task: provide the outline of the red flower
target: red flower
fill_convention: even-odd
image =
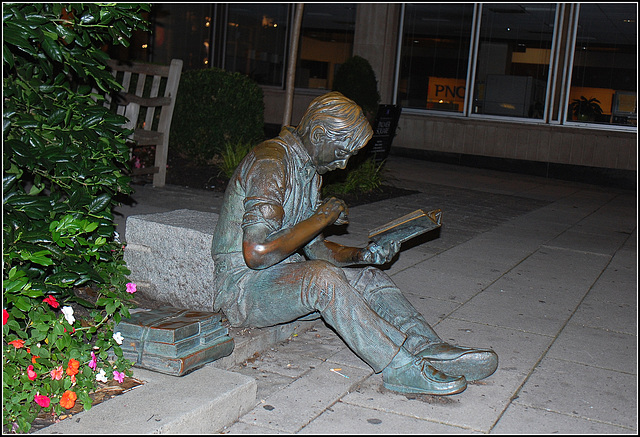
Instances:
[[[24,343],[25,341],[21,339],[17,339],[7,343],[11,345],[12,345],[17,349],[24,347]]]
[[[49,296],[42,301],[48,303],[51,307],[56,308],[60,307],[59,306],[59,304],[54,296],[49,295]]]
[[[3,309],[3,324],[4,326],[7,322],[9,317],[9,314],[6,309]]]
[[[68,409],[73,408],[77,399],[77,396],[75,392],[68,390],[66,391],[65,391],[60,400],[60,404],[63,408]]]

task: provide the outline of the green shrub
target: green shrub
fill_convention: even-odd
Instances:
[[[112,208],[117,205],[116,194],[130,192],[129,179],[124,173],[129,151],[125,141],[129,133],[121,127],[127,121],[103,108],[99,95],[120,88],[104,65],[108,55],[100,48],[107,44],[127,45],[133,30],[147,28],[140,15],[150,7],[132,4],[66,4],[17,3],[3,5],[3,389],[3,424],[13,430],[28,431],[35,416],[42,410],[59,414],[78,402],[88,409],[92,406],[89,393],[97,388],[97,380],[120,379],[130,372],[131,362],[122,359],[121,338],[113,332],[113,324],[128,314],[128,300],[135,285],[127,282],[122,245],[115,236]]]
[[[342,172],[334,171],[325,177],[325,183],[323,186],[323,197],[334,195],[349,194],[361,194],[370,192],[376,190],[382,185],[384,180],[383,171],[384,161],[378,164],[371,158],[363,162],[351,169],[346,169]]]
[[[377,113],[380,100],[380,95],[377,88],[377,80],[374,72],[368,60],[357,55],[348,59],[340,66],[335,75],[333,86],[333,90],[341,93],[355,102],[361,107],[371,122]]]
[[[231,178],[235,170],[242,160],[249,152],[253,148],[254,144],[240,141],[235,143],[227,142],[225,146],[225,150],[221,153],[221,162],[219,163],[220,171],[227,179]]]
[[[226,144],[239,142],[256,143],[263,140],[264,114],[263,91],[252,79],[239,73],[232,73],[216,68],[186,71],[182,74],[176,100],[170,135],[170,149],[178,152],[201,164],[224,152]]]

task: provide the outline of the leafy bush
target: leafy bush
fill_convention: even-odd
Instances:
[[[379,188],[382,184],[384,179],[383,172],[384,161],[378,164],[372,158],[363,162],[351,169],[347,169],[342,174],[335,171],[330,174],[325,176],[326,181],[323,187],[323,197],[334,195],[349,194],[360,194],[367,193]],[[330,177],[335,174],[334,178]]]
[[[255,144],[240,141],[234,144],[230,142],[226,143],[225,149],[221,154],[221,161],[219,165],[221,173],[228,179],[231,178],[235,170],[245,156],[250,152],[254,145]]]
[[[128,315],[129,298],[136,286],[127,282],[122,245],[117,240],[112,213],[117,193],[130,193],[129,180],[125,173],[129,150],[125,143],[129,132],[121,128],[126,120],[103,107],[100,95],[120,88],[104,65],[108,56],[100,48],[108,44],[128,45],[133,29],[147,30],[141,13],[150,9],[148,5],[122,4],[69,4],[17,3],[3,5],[3,321],[3,424],[13,430],[28,431],[35,416],[43,409],[57,415],[79,402],[88,410],[91,406],[90,392],[96,389],[98,381],[122,380],[132,364],[122,358],[121,336],[113,332],[113,323]]]
[[[372,121],[377,112],[379,103],[381,98],[377,88],[377,80],[374,72],[368,60],[356,55],[346,60],[336,72],[333,84],[333,90],[340,92],[345,96],[351,99],[359,105],[363,110],[368,119]]]
[[[216,68],[193,70],[184,72],[181,77],[175,105],[170,134],[170,149],[183,154],[200,164],[205,163],[216,155],[224,152],[226,143],[256,143],[263,139],[264,112],[263,93],[261,88],[250,78],[239,73],[232,73]]]

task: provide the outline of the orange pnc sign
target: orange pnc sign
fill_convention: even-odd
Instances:
[[[432,77],[428,77],[428,88],[427,103],[432,104],[445,103],[462,105],[464,102],[466,81],[463,79]]]

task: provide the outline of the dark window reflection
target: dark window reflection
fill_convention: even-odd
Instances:
[[[356,4],[346,3],[327,4],[315,3],[305,3],[301,28],[295,82],[296,87],[330,89],[332,88],[334,75],[340,65],[352,55],[356,10]]]
[[[287,40],[289,8],[287,4],[251,4],[229,3],[226,24],[226,39],[224,63],[224,69],[234,72],[239,72],[247,75],[260,84],[282,86],[284,78],[285,58],[285,45]]]
[[[398,101],[404,107],[462,112],[464,107],[465,90],[474,4],[461,4],[443,3],[441,4],[407,4],[405,9],[398,90]]]
[[[498,3],[494,4],[483,4],[476,72],[473,113],[539,119],[543,119],[545,97],[548,79],[553,32],[555,23],[555,4],[519,4]]]
[[[578,122],[601,123],[611,123],[621,125],[637,126],[637,3],[618,4],[614,3],[585,3],[580,6],[567,119]]]

